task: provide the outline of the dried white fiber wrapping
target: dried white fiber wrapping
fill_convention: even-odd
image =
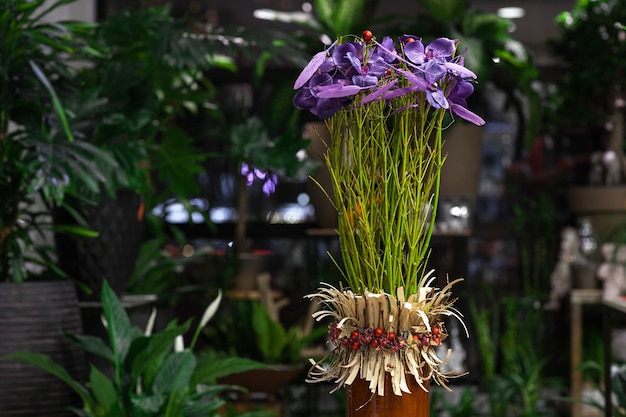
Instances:
[[[413,378],[423,390],[427,390],[425,382],[431,379],[448,390],[448,378],[460,376],[453,371],[443,371],[442,366],[446,364],[451,354],[449,349],[443,359],[438,356],[439,348],[447,336],[442,318],[453,317],[462,322],[462,316],[453,306],[456,300],[451,294],[451,289],[460,279],[450,282],[441,290],[428,286],[433,283],[435,277],[431,277],[413,294],[405,294],[402,287],[395,294],[366,292],[359,294],[325,284],[315,293],[306,297],[320,302],[320,310],[312,315],[318,321],[330,319],[329,334],[332,351],[320,361],[311,361],[312,365],[309,371],[307,382],[331,381],[335,383],[334,391],[361,378],[367,381],[370,391],[378,395],[385,395],[385,375],[390,374],[392,392],[398,396],[409,392],[407,378]]]

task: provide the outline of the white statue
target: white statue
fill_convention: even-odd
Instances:
[[[551,291],[548,303],[545,308],[550,310],[559,309],[560,299],[569,292],[572,282],[570,264],[582,257],[580,249],[579,238],[577,230],[572,227],[567,227],[562,230],[561,237],[559,258],[551,275]]]
[[[626,289],[626,245],[621,245],[616,249],[615,243],[604,243],[601,247],[601,251],[604,261],[599,266],[597,274],[600,279],[604,281],[603,286],[603,298],[618,298]]]
[[[621,162],[615,151],[609,150],[604,153],[602,159],[603,164],[605,168],[605,185],[616,185],[620,183],[621,175]]]

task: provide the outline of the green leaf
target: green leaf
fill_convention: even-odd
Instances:
[[[99,232],[95,230],[82,227],[74,225],[68,225],[54,224],[54,231],[57,233],[69,233],[80,236],[91,238],[95,238],[99,236]]]
[[[190,380],[196,365],[196,357],[192,352],[186,351],[184,352],[174,352],[165,358],[154,380],[152,387],[153,392],[167,394],[181,392],[189,387]]]
[[[205,399],[201,401],[195,401],[186,403],[183,408],[183,415],[188,416],[209,416],[213,415],[220,408],[227,403],[223,400],[215,398],[210,399]]]
[[[133,409],[133,416],[139,416],[143,415],[150,416],[156,416],[162,408],[165,403],[166,397],[159,393],[149,395],[141,394],[137,394],[131,393],[130,396],[131,402]]]
[[[192,385],[215,383],[219,378],[256,369],[268,368],[268,365],[248,358],[230,357],[224,357],[216,355],[212,353],[204,353],[198,359],[198,364],[192,378]]]
[[[179,335],[183,334],[189,329],[189,321],[184,326],[174,327],[172,323],[163,331],[148,337],[142,337],[135,340],[131,346],[128,356],[129,361],[131,361],[131,376],[134,381],[145,373],[147,369],[152,368],[158,369],[167,355],[171,352],[173,347],[175,338]],[[152,379],[152,375],[145,375],[144,382],[151,383]]]
[[[448,24],[458,22],[468,8],[468,0],[419,0],[419,2],[435,20],[441,23]]]
[[[105,344],[105,342],[99,337],[94,336],[64,333],[64,337],[70,342],[87,352],[100,356],[113,364],[115,360],[111,348]]]
[[[88,409],[93,409],[94,404],[94,400],[86,389],[80,383],[76,382],[64,368],[52,361],[50,357],[44,354],[28,352],[18,352],[6,356],[6,357],[26,363],[37,367],[55,376],[63,381],[79,395],[84,405]]]
[[[90,379],[91,389],[96,400],[104,410],[108,412],[110,410],[120,401],[116,388],[110,379],[94,366],[91,366]]]
[[[107,325],[107,331],[109,336],[109,340],[113,353],[114,363],[116,374],[115,382],[119,384],[121,381],[121,375],[124,365],[125,358],[132,341],[142,333],[133,332],[128,316],[121,302],[105,280],[102,287],[102,296],[103,312]]]
[[[29,62],[32,69],[35,74],[44,87],[47,89],[51,97],[54,108],[57,115],[65,133],[70,141],[74,141],[74,137],[68,123],[65,111],[54,89],[47,78],[43,72],[35,62],[31,60]]]
[[[280,359],[282,352],[288,342],[286,331],[281,324],[273,320],[266,309],[259,303],[253,303],[253,311],[252,320],[256,335],[259,348],[266,360],[272,363],[276,363]]]

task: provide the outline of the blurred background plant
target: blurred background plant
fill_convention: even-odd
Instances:
[[[626,32],[621,24],[626,20],[626,3],[622,0],[577,0],[571,10],[561,12],[555,19],[559,29],[559,37],[549,41],[549,45],[558,60],[559,75],[549,99],[546,124],[564,152],[574,157],[582,156],[587,159],[592,151],[614,151],[619,162],[619,183],[624,182],[624,143],[625,133],[624,126],[626,90],[626,61],[622,58],[626,53]],[[575,181],[580,184],[587,184],[589,180],[589,169],[579,169]]]
[[[66,370],[51,360],[48,356],[31,352],[17,352],[9,357],[40,368],[54,375],[69,385],[82,400],[82,408],[77,407],[72,411],[85,416],[113,415],[118,416],[195,416],[200,415],[219,416],[221,408],[227,404],[226,392],[243,389],[239,387],[217,384],[217,379],[234,373],[263,368],[264,364],[243,358],[217,358],[206,353],[196,353],[194,349],[202,328],[212,319],[220,304],[221,292],[207,307],[192,335],[190,344],[185,348],[182,336],[190,330],[191,321],[181,324],[171,321],[163,331],[153,332],[156,309],[152,314],[144,331],[132,325],[121,301],[105,281],[101,293],[103,320],[108,336],[107,341],[91,336],[68,334],[66,338],[86,351],[102,357],[112,369],[100,369],[92,365],[88,383],[74,380]],[[250,412],[247,417],[268,416],[266,412]]]
[[[0,20],[0,71],[3,75],[0,81],[0,198],[0,281],[22,281],[35,275],[47,273],[58,276],[65,275],[55,264],[54,251],[49,244],[52,222],[49,215],[51,208],[66,205],[68,195],[85,202],[84,190],[94,194],[109,183],[112,172],[120,168],[110,151],[93,144],[73,128],[76,116],[69,111],[72,95],[76,93],[75,80],[78,62],[99,57],[101,53],[92,41],[94,25],[83,22],[65,22],[53,23],[46,21],[47,14],[73,1],[62,0],[44,4],[44,1],[6,0]],[[56,230],[93,236],[92,231],[77,227],[57,227]]]

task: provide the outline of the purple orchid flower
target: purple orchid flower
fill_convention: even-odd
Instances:
[[[485,124],[485,120],[479,116],[467,109],[467,99],[474,91],[474,87],[470,82],[463,80],[454,80],[448,96],[448,99],[450,103],[450,112],[476,125],[481,126]]]
[[[398,38],[403,47],[402,53],[396,52],[393,40],[387,36],[380,43],[376,41],[369,42],[363,41],[340,43],[336,42],[326,50],[315,55],[302,72],[293,87],[297,90],[293,100],[294,106],[303,110],[308,110],[323,120],[332,116],[343,107],[353,104],[356,98],[360,98],[357,104],[362,106],[378,100],[383,100],[392,105],[395,98],[411,94],[415,101],[419,101],[421,95],[414,93],[423,92],[428,103],[435,108],[449,110],[456,115],[477,124],[484,124],[484,120],[467,109],[466,98],[474,91],[470,81],[476,78],[475,74],[464,66],[464,59],[463,55],[455,57],[457,41],[446,38],[438,38],[428,44],[424,44],[421,39],[411,35],[405,35]],[[414,107],[420,103],[402,105],[403,110]]]

